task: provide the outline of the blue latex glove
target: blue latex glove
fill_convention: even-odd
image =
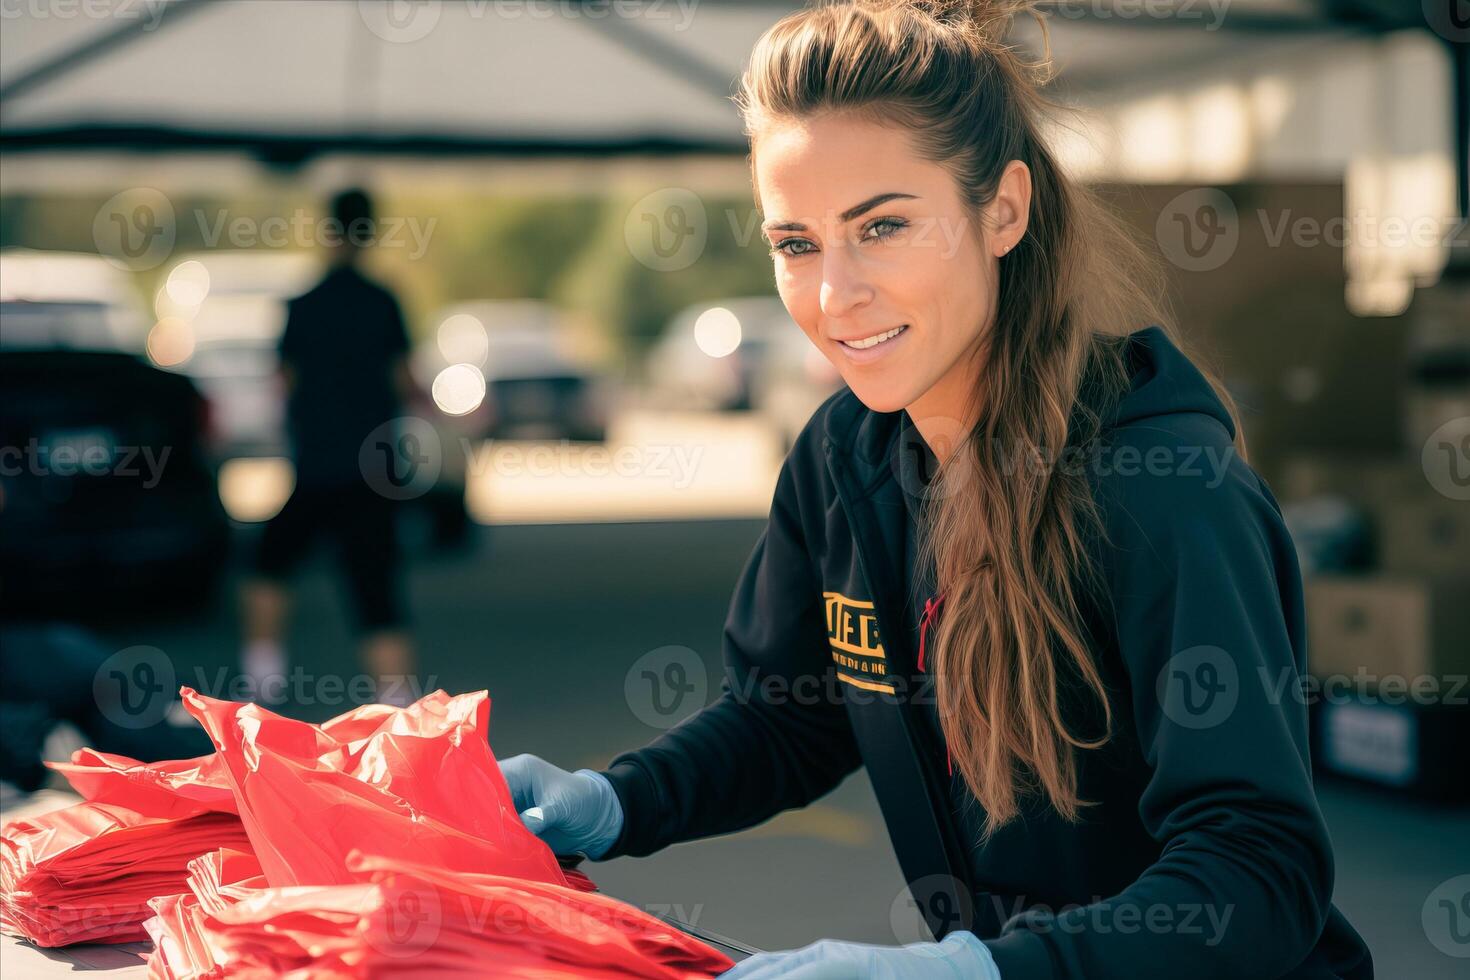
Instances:
[[[501,769],[511,790],[513,803],[526,827],[538,836],[558,855],[581,853],[595,861],[610,849],[620,835],[624,821],[622,807],[614,789],[606,777],[590,769],[567,772],[534,755],[522,754],[501,763]]]
[[[971,932],[954,931],[938,943],[915,943],[899,947],[880,946],[830,940],[823,940],[793,951],[759,953],[748,958],[720,976],[722,980],[851,980],[858,977],[873,980],[1000,980],[1000,975],[987,946]]]

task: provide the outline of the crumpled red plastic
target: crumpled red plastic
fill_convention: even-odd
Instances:
[[[187,864],[193,856],[225,846],[249,849],[247,836],[239,819],[232,785],[218,752],[191,759],[145,763],[128,757],[85,748],[74,751],[71,762],[46,764],[64,775],[86,802],[28,820],[8,823],[0,834],[0,928],[45,947],[85,942],[129,942],[148,938],[141,923],[152,914],[147,899],[183,890]],[[369,736],[400,710],[392,706],[375,704],[356,707],[322,724],[322,729],[345,741]]]
[[[405,709],[376,705],[358,708],[319,726],[282,717],[256,705],[219,701],[183,688],[183,703],[210,735],[216,754],[153,764],[84,749],[59,768],[89,801],[61,812],[92,816],[58,837],[70,817],[54,818],[43,833],[72,843],[55,855],[41,844],[36,827],[6,826],[4,860],[17,867],[14,851],[72,874],[52,897],[79,904],[90,900],[81,870],[103,869],[95,884],[121,911],[85,938],[154,939],[149,975],[157,978],[248,977],[502,976],[551,980],[564,977],[645,977],[690,980],[717,975],[733,965],[723,954],[627,904],[594,893],[584,874],[563,868],[547,846],[523,826],[486,738],[490,708],[487,691],[455,696],[437,691]],[[16,906],[34,918],[38,894],[12,887],[17,879],[1,865],[0,913]],[[225,829],[227,839],[206,841],[195,829]],[[98,824],[96,815],[109,814],[117,826]],[[168,872],[149,877],[150,860]],[[81,941],[73,929],[62,941]]]
[[[271,886],[346,884],[352,881],[344,860],[353,847],[370,847],[374,854],[424,861],[460,871],[490,873],[566,885],[567,881],[552,850],[522,824],[487,738],[490,704],[487,691],[451,696],[441,690],[382,716],[377,725],[332,729],[280,716],[257,704],[215,700],[186,687],[180,693],[185,709],[199,721],[217,748],[253,850]]]
[[[181,818],[207,812],[237,813],[233,792],[221,758],[215,753],[191,759],[146,763],[120,755],[82,748],[75,751],[69,763],[48,762],[47,766],[61,773],[84,800],[122,806],[150,816]]]
[[[148,967],[154,980],[190,980],[210,976],[359,977],[502,977],[541,980],[642,977],[652,980],[704,980],[733,966],[729,958],[667,924],[623,902],[542,882],[455,871],[351,851],[346,866],[360,883],[322,887],[252,888],[259,876],[223,886],[234,898],[227,906],[205,899],[200,888],[220,887],[201,879],[250,872],[248,865],[203,861],[189,879],[195,895],[161,897],[152,903],[159,915],[147,923],[157,945]]]

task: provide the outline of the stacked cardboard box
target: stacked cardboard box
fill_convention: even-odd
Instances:
[[[1462,270],[1416,300],[1415,333],[1403,396],[1404,447],[1399,455],[1298,456],[1283,463],[1276,488],[1284,502],[1329,494],[1350,501],[1366,516],[1373,535],[1369,570],[1310,576],[1305,583],[1309,647],[1308,665],[1314,681],[1313,716],[1314,755],[1319,766],[1331,772],[1436,798],[1470,798],[1470,781],[1463,778],[1465,748],[1470,745],[1470,279]]]

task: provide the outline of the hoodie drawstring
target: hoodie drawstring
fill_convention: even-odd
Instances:
[[[920,626],[918,657],[918,668],[922,673],[925,669],[925,651],[927,630],[937,614],[944,601],[944,592],[936,596],[927,598],[925,604]],[[947,768],[949,775],[953,776],[952,752],[946,740]]]

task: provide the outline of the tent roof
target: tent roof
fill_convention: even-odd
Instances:
[[[485,0],[184,0],[98,4],[107,16],[85,17],[86,0],[73,7],[28,5],[8,13],[0,41],[0,149],[244,149],[284,163],[335,150],[431,153],[600,153],[644,150],[744,152],[744,142],[729,94],[745,57],[761,32],[796,3],[644,0],[630,4],[641,16],[614,17],[605,3]],[[1059,7],[1051,19],[1053,51],[1067,87],[1080,94],[1213,59],[1228,59],[1272,34],[1393,27],[1388,0],[1232,0],[1221,20],[1208,0],[1191,0],[1176,20],[1139,17],[1140,0]]]

